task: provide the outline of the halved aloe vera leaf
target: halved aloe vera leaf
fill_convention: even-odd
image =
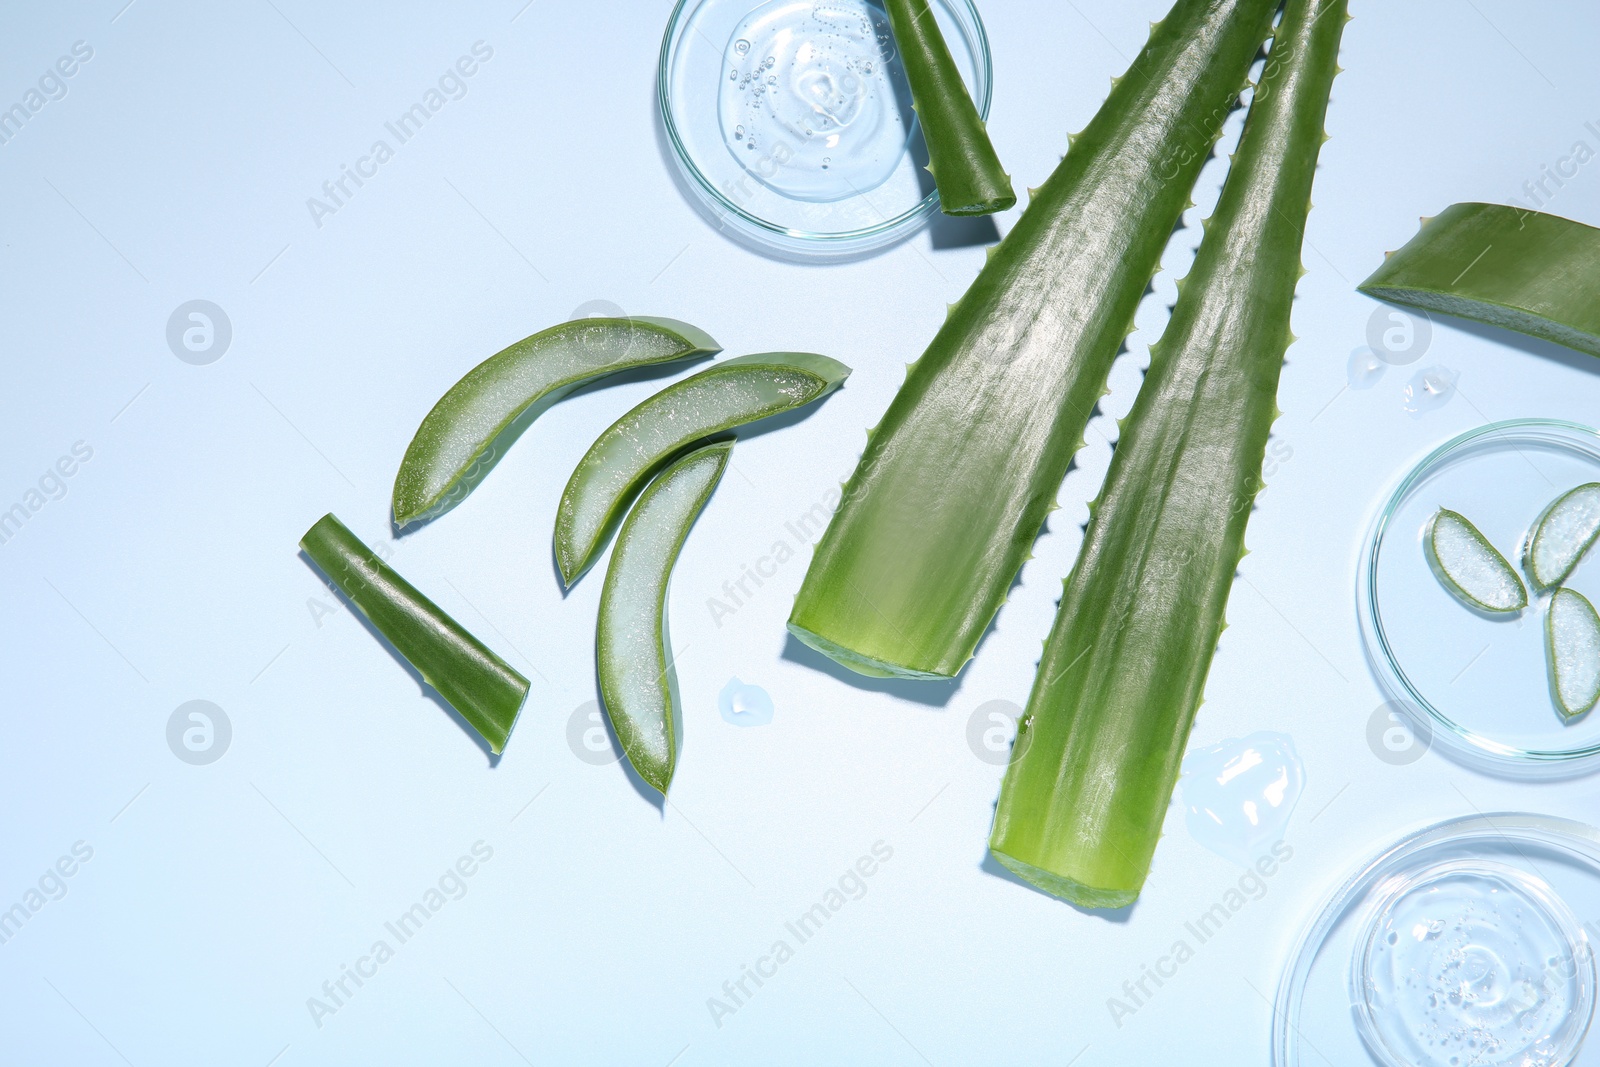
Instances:
[[[692,525],[722,477],[733,442],[718,442],[691,451],[672,463],[646,486],[620,529],[602,590],[596,637],[599,684],[604,708],[632,766],[651,785],[665,795],[673,773],[681,718],[667,625],[667,595],[671,571]]]
[[[1600,229],[1536,211],[1495,204],[1459,203],[1422,222],[1421,230],[1357,288],[1366,294],[1398,303],[1464,317],[1540,338],[1600,357],[1600,303],[1594,296],[1600,289]]]
[[[1494,613],[1519,612],[1527,603],[1526,589],[1514,569],[1472,523],[1456,512],[1441,507],[1430,524],[1427,541],[1429,558],[1443,586],[1467,606]]]
[[[486,739],[495,754],[502,752],[529,689],[529,682],[389,567],[330,512],[312,526],[302,538],[299,545],[328,578],[443,698]]]
[[[1288,0],[1221,194],[1163,336],[1151,349],[1151,365],[1122,431],[1042,655],[996,810],[989,848],[1002,865],[1045,891],[1086,907],[1116,908],[1133,902],[1145,881],[1221,631],[1277,407],[1274,403],[1286,348],[1310,195],[1345,18],[1345,0]]]
[[[1600,618],[1587,598],[1572,590],[1560,588],[1552,595],[1546,619],[1546,644],[1553,691],[1560,711],[1564,717],[1570,719],[1590,710],[1600,698]]]
[[[1525,566],[1537,589],[1545,589],[1563,583],[1600,535],[1600,483],[1587,483],[1571,490],[1559,497],[1549,506],[1536,523],[1530,536],[1524,558]]]
[[[926,0],[885,0],[885,6],[930,158],[927,170],[934,177],[943,213],[954,216],[986,215],[1012,207],[1017,200],[1008,175],[1004,172],[978,112]]]
[[[1050,512],[1147,285],[1268,29],[1276,0],[1178,0],[1084,130],[1070,139],[1070,149],[946,319],[874,430],[828,529],[819,543],[788,622],[796,637],[858,673],[931,678],[953,677],[965,664],[1000,607]]]
[[[537,415],[581,385],[620,371],[716,354],[721,349],[709,335],[688,324],[667,318],[583,318],[554,326],[519,341],[479,364],[445,393],[426,416],[407,449],[394,483],[392,503],[395,522],[401,526],[439,515],[464,499]]]
[[[559,502],[554,538],[555,555],[565,584],[570,585],[591,566],[634,494],[687,446],[750,422],[804,406],[836,390],[850,374],[850,368],[830,358],[816,354],[779,352],[748,355],[726,360],[669,386],[636,406],[601,434],[575,468]]]

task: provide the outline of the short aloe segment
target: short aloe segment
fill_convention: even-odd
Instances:
[[[723,361],[662,390],[634,408],[601,434],[575,468],[559,503],[554,538],[555,555],[564,581],[569,586],[592,565],[629,503],[646,482],[687,447],[750,422],[802,407],[840,388],[851,369],[828,357],[806,353],[766,353],[742,356]]]
[[[1544,589],[1559,585],[1566,580],[1600,535],[1600,483],[1588,483],[1572,489],[1555,500],[1538,519],[1529,538],[1524,559],[1526,569],[1536,588]]]
[[[467,496],[538,414],[579,386],[624,370],[712,355],[720,350],[715,341],[697,328],[674,320],[650,318],[591,318],[562,323],[517,342],[475,367],[445,393],[425,418],[408,447],[394,484],[392,504],[395,521],[400,527],[444,513]]]
[[[601,595],[597,633],[597,658],[600,689],[606,712],[632,766],[653,787],[665,795],[675,767],[680,713],[667,626],[667,594],[671,571],[692,525],[720,480],[732,448],[732,442],[718,442],[687,453],[659,474],[643,491],[619,531]]]
[[[1549,214],[1501,205],[1461,202],[1424,221],[1419,232],[1358,287],[1368,295],[1410,306],[1484,322],[1600,356],[1600,256],[1600,229]]]
[[[1503,556],[1471,522],[1461,515],[1448,509],[1439,509],[1428,530],[1428,556],[1443,586],[1469,607],[1496,613],[1511,613],[1519,611],[1527,605],[1526,589],[1515,571]]]
[[[382,561],[332,514],[327,514],[308,530],[299,543],[307,555],[429,684],[483,736],[494,753],[502,752],[529,689],[529,682]]]
[[[986,215],[1012,207],[1017,200],[1008,175],[1004,172],[985,127],[926,0],[884,0],[930,159],[928,169],[934,178],[944,214],[955,216]]]
[[[1290,316],[1310,192],[1345,16],[1345,0],[1288,0],[1219,202],[1161,340],[1152,347],[1150,369],[1127,419],[1048,640],[1000,794],[989,848],[1003,865],[1045,891],[1088,907],[1121,907],[1135,900],[1146,878],[1219,636],[1269,438],[1283,356],[1291,340]]]
[[[1553,594],[1546,619],[1546,645],[1553,692],[1563,717],[1570,719],[1589,711],[1600,699],[1600,618],[1587,598],[1572,590],[1560,588]]]
[[[1268,31],[1276,0],[1179,0],[1101,107],[955,306],[874,430],[798,594],[788,625],[796,637],[862,674],[953,677],[970,657],[1038,536],[1104,387],[1110,367],[1205,160]]]

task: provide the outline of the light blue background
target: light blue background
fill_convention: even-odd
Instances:
[[[981,248],[934,250],[926,233],[867,262],[813,269],[766,260],[722,238],[677,192],[656,128],[653,81],[664,3],[317,6],[301,0],[109,3],[9,6],[0,35],[0,105],[10,105],[80,39],[95,55],[0,153],[0,509],[12,505],[78,440],[94,454],[0,551],[5,717],[0,909],[16,901],[80,839],[94,855],[0,952],[0,1059],[33,1064],[631,1063],[1262,1063],[1267,1056],[1271,996],[1291,938],[1341,871],[1404,830],[1473,810],[1528,809],[1593,820],[1597,784],[1520,785],[1482,777],[1431,753],[1408,767],[1380,762],[1365,737],[1379,694],[1363,663],[1351,594],[1358,541],[1382,492],[1417,456],[1463,429],[1521,415],[1600,421],[1600,379],[1589,361],[1440,322],[1424,361],[1350,391],[1345,368],[1375,306],[1353,287],[1427,215],[1458,199],[1507,200],[1600,124],[1599,12],[1590,4],[1478,0],[1354,4],[1319,170],[1276,437],[1292,449],[1261,498],[1193,743],[1276,729],[1295,738],[1309,781],[1288,833],[1295,858],[1137,1014],[1114,1024],[1105,1003],[1235,882],[1238,870],[1191,840],[1175,807],[1142,901],[1118,922],[1075,910],[980,867],[1001,769],[973,757],[967,719],[986,700],[1022,700],[1115,432],[1222,176],[1212,163],[1167,259],[1054,519],[979,655],[955,686],[848,685],[786,646],[783,623],[809,552],[789,563],[720,628],[704,605],[844,477],[904,371],[984,261]],[[687,741],[664,816],[614,766],[589,766],[568,748],[567,720],[592,694],[593,576],[561,599],[547,542],[559,488],[594,432],[660,384],[637,380],[581,395],[546,414],[469,502],[394,548],[395,565],[534,680],[523,719],[497,768],[346,611],[316,612],[332,599],[294,548],[302,531],[330,508],[370,542],[386,540],[388,486],[410,433],[441,390],[482,357],[595,299],[700,323],[734,353],[789,347],[830,353],[857,368],[846,389],[797,425],[746,442],[677,565],[671,604]],[[990,130],[1019,187],[1039,184],[1138,48],[1166,0],[991,1],[983,5],[997,72]],[[494,57],[345,207],[315,226],[304,203],[480,39]],[[336,1014],[315,1025],[305,1004],[479,840],[494,858]],[[878,840],[894,857],[736,1014],[715,1025],[705,1005]],[[180,363],[164,341],[172,309],[200,297],[227,310],[233,345],[211,366]],[[219,763],[190,767],[167,749],[168,715],[196,697],[225,708],[234,738]],[[1401,410],[1404,382],[1431,363],[1460,372],[1460,394],[1422,419]],[[735,674],[772,694],[773,722],[740,730],[717,714],[717,694]],[[1600,223],[1600,162],[1561,188],[1550,210]]]

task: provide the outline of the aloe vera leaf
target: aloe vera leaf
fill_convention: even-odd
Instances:
[[[931,678],[951,677],[961,669],[1003,601],[1054,502],[1148,282],[1269,26],[1274,0],[1179,0],[1091,120],[956,305],[874,430],[831,523],[819,543],[788,622],[796,637],[859,673]]]
[[[1268,442],[1284,352],[1291,342],[1290,315],[1311,188],[1345,16],[1345,0],[1288,0],[1223,190],[1163,337],[1152,347],[1150,369],[1128,416],[1045,648],[997,805],[990,847],[1001,864],[1048,892],[1088,907],[1121,907],[1135,900],[1146,878],[1219,636]]]
[[[1552,689],[1559,710],[1565,719],[1570,719],[1589,711],[1600,698],[1600,618],[1587,598],[1572,590],[1560,588],[1552,595],[1546,619],[1546,646]]]
[[[395,522],[401,527],[442,514],[465,498],[538,415],[577,387],[624,370],[713,355],[721,349],[703,330],[668,318],[583,318],[563,323],[516,342],[473,368],[444,394],[425,417],[407,449],[394,483],[392,503]]]
[[[1463,317],[1550,341],[1600,357],[1600,302],[1594,298],[1600,287],[1600,229],[1549,214],[1501,205],[1461,202],[1424,221],[1418,233],[1357,287],[1362,293],[1401,304]]]
[[[502,752],[529,689],[529,682],[385,563],[330,512],[311,527],[299,542],[304,552],[412,666],[486,740],[495,754]]]
[[[667,595],[671,571],[692,525],[719,482],[730,456],[733,442],[718,442],[695,449],[673,462],[646,486],[620,528],[602,589],[596,637],[599,685],[605,710],[629,760],[641,777],[664,795],[670,783],[676,758],[680,713],[667,626]]]
[[[1467,606],[1493,613],[1515,613],[1527,605],[1526,588],[1505,558],[1469,520],[1454,511],[1441,508],[1430,523],[1427,542],[1429,560],[1442,585]]]
[[[1528,540],[1524,558],[1525,567],[1536,588],[1544,589],[1559,585],[1566,580],[1600,535],[1600,483],[1587,483],[1568,491],[1556,499],[1538,519]]]
[[[555,556],[565,584],[570,587],[594,562],[610,533],[641,486],[687,447],[741,425],[807,405],[841,387],[851,369],[833,359],[811,353],[777,353],[750,354],[725,360],[661,390],[625,414],[598,437],[573,471],[559,503],[554,536]]]
[[[927,169],[934,178],[943,213],[954,216],[983,216],[1012,207],[1017,202],[1009,176],[1004,172],[985,127],[926,0],[885,0],[885,6],[930,158]]]

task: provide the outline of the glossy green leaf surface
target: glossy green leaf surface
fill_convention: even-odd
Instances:
[[[860,673],[952,677],[970,657],[1029,553],[1082,439],[1119,346],[1132,329],[1134,312],[1270,24],[1274,0],[1179,0],[1068,152],[948,317],[872,433],[840,506],[816,551],[788,622],[796,637]]]
[[[681,719],[667,626],[667,596],[671,571],[689,531],[720,480],[733,447],[732,442],[718,442],[687,453],[667,467],[643,491],[620,528],[602,589],[596,638],[599,687],[606,712],[632,766],[652,786],[665,795],[674,770]]]
[[[750,422],[795,409],[822,398],[842,385],[851,369],[828,357],[807,353],[761,353],[725,360],[667,387],[633,408],[598,437],[572,473],[559,503],[554,538],[555,558],[568,587],[594,562],[629,503],[646,482],[687,447]]]
[[[442,514],[465,498],[534,419],[556,401],[582,385],[625,370],[711,355],[721,350],[714,340],[695,327],[671,319],[638,318],[581,319],[557,325],[511,345],[474,368],[449,389],[428,413],[408,447],[396,477],[392,500],[395,523],[402,526]]]
[[[943,213],[955,216],[985,215],[1014,206],[1016,199],[1009,176],[1004,172],[985,127],[926,0],[884,0],[930,160],[927,170],[934,176]]]
[[[1503,205],[1460,202],[1424,222],[1419,232],[1358,287],[1367,295],[1426,310],[1455,315],[1548,340],[1599,357],[1600,350],[1600,229],[1549,214]]]
[[[299,543],[309,558],[443,698],[487,740],[493,753],[502,752],[529,689],[530,683],[380,559],[331,513],[308,530]]]
[[[1276,408],[1275,399],[1285,348],[1312,181],[1345,18],[1345,0],[1288,0],[1223,191],[1142,387],[1127,419],[1044,651],[1001,791],[989,848],[1003,865],[1048,892],[1088,907],[1121,907],[1135,900],[1145,880],[1220,634]]]

